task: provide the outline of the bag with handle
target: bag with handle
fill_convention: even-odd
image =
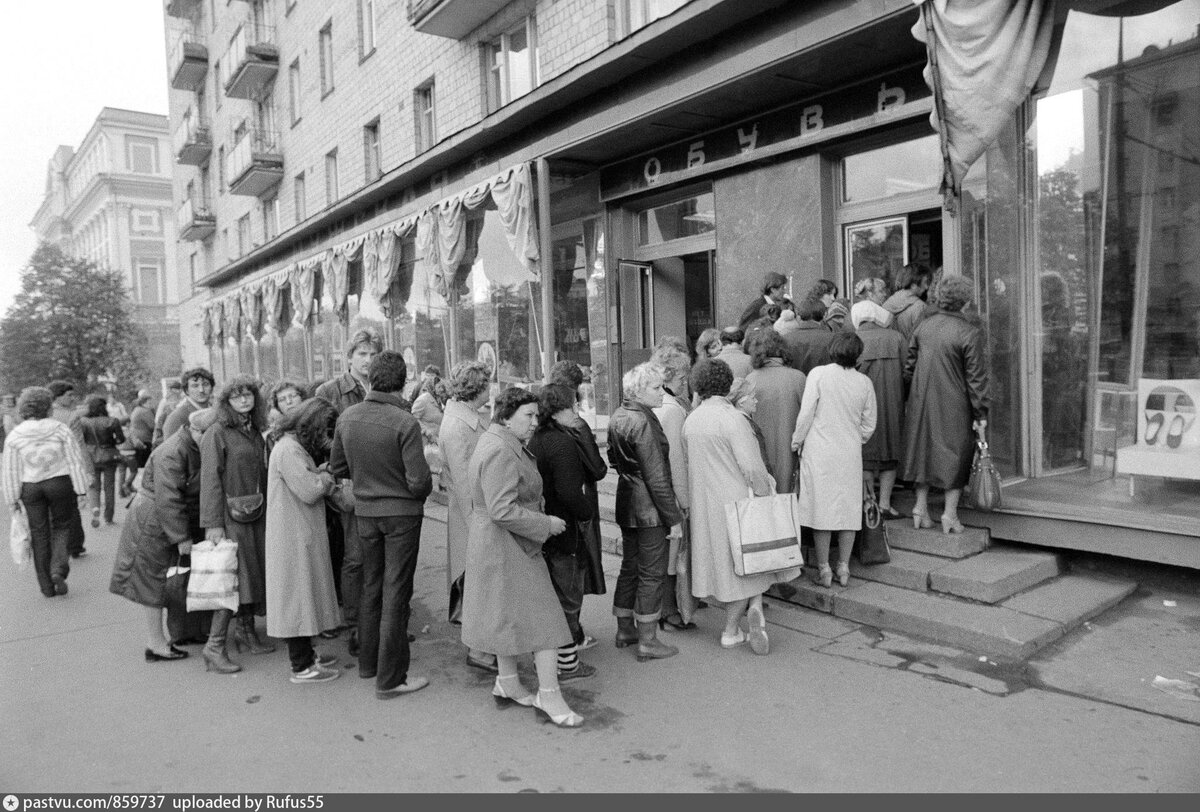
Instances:
[[[889,563],[891,558],[886,525],[884,521],[871,484],[864,481],[864,493],[862,529],[857,532],[854,547],[854,552],[860,564],[871,565]]]
[[[750,575],[775,572],[803,565],[800,543],[800,527],[798,501],[794,493],[751,496],[725,505],[727,533],[736,575]]]
[[[1001,507],[1001,478],[992,460],[984,432],[981,430],[977,432],[976,451],[968,485],[969,495],[969,504],[975,509],[983,511],[992,511]]]
[[[12,511],[10,529],[10,549],[13,560],[20,571],[26,571],[32,561],[31,534],[27,515],[22,504],[18,502]]]
[[[230,539],[222,539],[216,542],[208,540],[194,544],[191,551],[191,567],[187,589],[187,612],[208,610],[229,609],[236,612],[239,606],[237,542]]]

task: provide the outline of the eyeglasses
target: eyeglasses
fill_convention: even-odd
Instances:
[[[237,392],[239,393],[234,393],[229,396],[229,400],[249,399],[253,400],[255,396],[252,392]]]

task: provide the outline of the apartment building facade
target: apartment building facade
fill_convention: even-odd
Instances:
[[[185,361],[211,364],[219,379],[244,370],[265,379],[324,380],[344,369],[343,340],[360,325],[374,325],[416,368],[478,358],[492,364],[494,387],[535,384],[554,360],[571,359],[591,373],[585,414],[599,429],[620,399],[620,377],[666,335],[693,341],[705,327],[733,324],[768,270],[786,274],[797,296],[824,277],[845,291],[864,275],[890,278],[905,262],[920,261],[973,280],[992,373],[992,450],[1006,478],[1005,511],[970,517],[1003,538],[1200,567],[1200,428],[1194,428],[1200,262],[1187,243],[1200,196],[1193,142],[1178,133],[1196,118],[1197,0],[1142,3],[1078,0],[1045,7],[1050,54],[1030,92],[967,175],[953,212],[938,189],[942,171],[938,136],[928,123],[936,98],[923,76],[929,53],[912,32],[923,13],[909,1],[653,0],[170,0],[167,29],[172,128],[179,146],[175,193],[180,209],[179,265],[192,289],[184,304]]]
[[[30,225],[39,240],[56,245],[67,254],[92,261],[100,268],[122,271],[133,303],[133,316],[148,338],[147,368],[157,377],[177,375],[181,361],[181,342],[177,310],[179,290],[176,268],[177,249],[172,188],[173,165],[167,117],[162,115],[104,107],[78,147],[59,146],[48,163],[44,198]]]

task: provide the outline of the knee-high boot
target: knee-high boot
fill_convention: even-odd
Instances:
[[[254,655],[269,653],[276,651],[274,645],[264,643],[257,633],[253,614],[248,611],[235,616],[236,623],[232,631],[232,638],[237,651],[241,652],[244,648]]]
[[[202,652],[206,667],[206,671],[215,671],[221,674],[235,673],[242,670],[241,666],[228,658],[226,650],[226,637],[228,628],[233,612],[227,608],[213,611],[208,640]]]

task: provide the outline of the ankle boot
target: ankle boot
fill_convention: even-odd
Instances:
[[[667,658],[675,655],[679,652],[676,647],[659,642],[656,637],[657,627],[657,621],[637,622],[637,659],[640,663],[650,659],[658,659]]]
[[[236,649],[241,652],[243,647],[253,655],[275,652],[275,647],[270,644],[264,643],[257,633],[253,614],[237,615],[237,623],[233,631],[233,637]]]
[[[638,631],[635,626],[634,618],[630,616],[624,617],[617,617],[617,621],[618,627],[615,639],[615,647],[622,648],[637,643],[639,639]]]
[[[229,610],[218,610],[214,612],[210,628],[210,634],[202,653],[206,666],[206,671],[215,671],[221,674],[235,673],[242,670],[241,666],[228,658],[226,650],[226,636],[231,614]]]

